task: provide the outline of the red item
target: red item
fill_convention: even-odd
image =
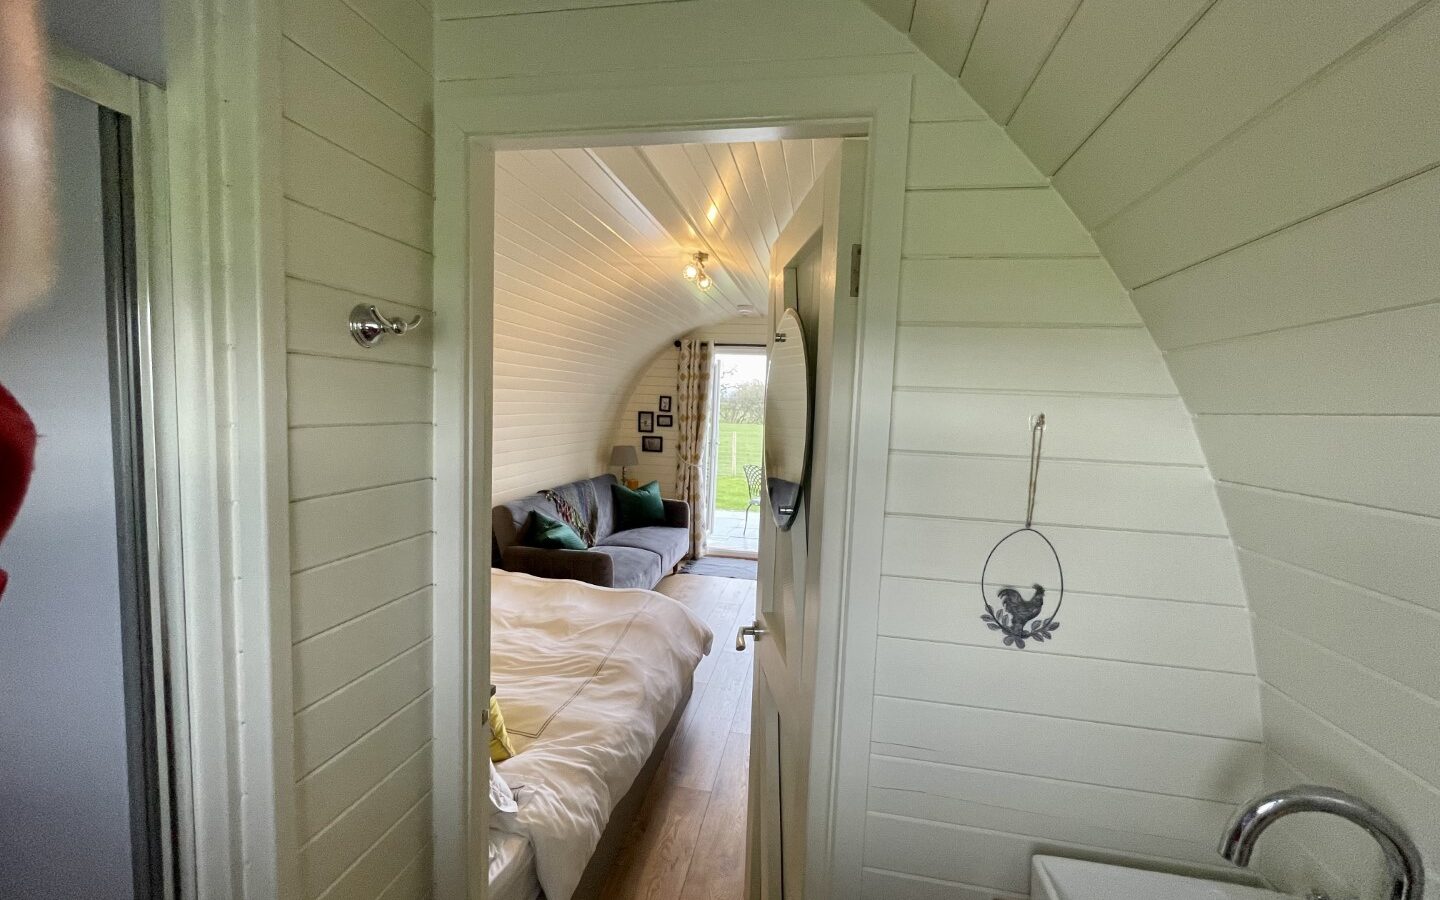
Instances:
[[[0,542],[7,535],[21,507],[33,473],[37,434],[33,421],[10,392],[0,384]],[[0,568],[0,597],[2,597],[9,578],[4,570]]]

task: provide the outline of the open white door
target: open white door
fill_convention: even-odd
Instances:
[[[858,264],[864,204],[866,140],[847,139],[772,248],[770,311],[776,337],[771,345],[770,391],[779,391],[777,381],[801,338],[792,319],[781,323],[787,308],[798,313],[811,383],[809,462],[790,529],[777,529],[768,496],[763,507],[755,625],[740,634],[753,633],[756,658],[753,705],[747,876],[749,900],[799,900],[826,877],[829,815],[822,807],[833,762],[832,714],[815,706],[817,671],[833,677],[833,667],[820,664],[821,619],[834,608],[843,574],[858,308]],[[767,431],[804,429],[787,409],[786,421],[772,421],[767,402]],[[780,340],[792,353],[775,352]]]

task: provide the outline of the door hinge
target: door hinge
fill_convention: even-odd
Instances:
[[[850,283],[850,291],[849,296],[857,299],[860,295],[862,245],[857,243],[852,245],[851,252]]]

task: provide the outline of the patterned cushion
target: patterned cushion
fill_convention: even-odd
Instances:
[[[587,548],[595,546],[596,542],[593,528],[589,524],[591,512],[594,506],[593,502],[587,505],[591,508],[582,511],[556,490],[550,489],[542,492],[543,496],[553,504],[561,521],[570,526],[585,544]],[[578,496],[582,505],[586,500],[585,491],[581,491]],[[586,483],[590,493],[593,493],[593,488]]]

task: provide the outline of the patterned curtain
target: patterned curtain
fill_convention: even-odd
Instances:
[[[689,503],[691,511],[690,526],[690,554],[693,559],[704,555],[708,525],[708,509],[704,462],[709,430],[713,347],[709,342],[686,339],[680,342],[678,370],[678,395],[676,413],[678,429],[677,462],[677,491],[679,498]]]

